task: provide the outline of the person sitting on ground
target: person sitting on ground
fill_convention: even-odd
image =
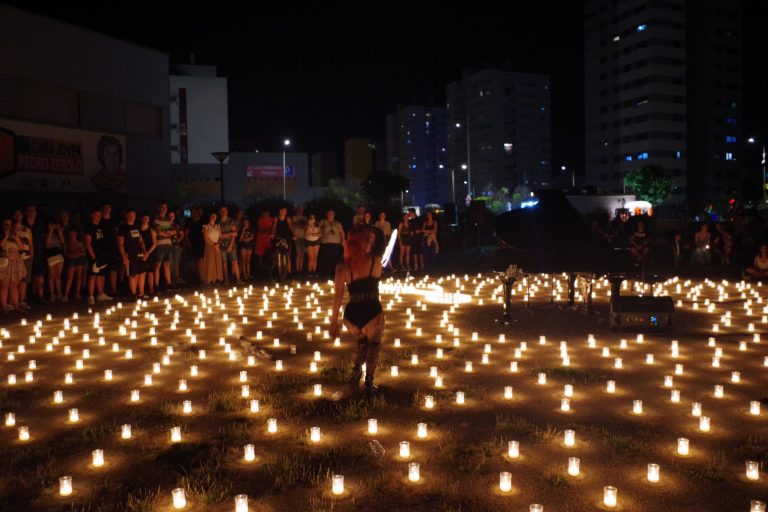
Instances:
[[[768,277],[768,245],[762,244],[760,247],[759,252],[754,258],[752,266],[746,269],[746,274],[752,277],[763,278]]]

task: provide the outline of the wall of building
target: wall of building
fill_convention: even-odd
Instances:
[[[83,168],[82,179],[73,180],[59,174],[37,172],[32,180],[40,182],[40,187],[25,186],[15,197],[55,204],[92,201],[109,195],[117,201],[138,201],[145,197],[159,197],[167,193],[170,184],[168,122],[168,55],[164,53],[41,16],[0,4],[0,81],[0,119],[37,124],[22,135],[29,137],[41,137],[53,127],[75,130],[77,138],[87,139],[94,134],[112,136],[125,141],[123,158],[127,192],[103,192],[96,188],[77,185],[75,183],[90,183],[90,176],[99,169]],[[6,187],[0,179],[0,189],[17,189],[17,185]],[[84,146],[82,151],[92,151]]]
[[[212,76],[190,76],[170,75],[170,130],[171,164],[203,164],[215,161],[211,154],[215,152],[229,150],[227,78]],[[186,110],[186,127],[180,113]],[[186,130],[186,141],[181,135]]]
[[[373,171],[373,147],[372,142],[368,139],[349,139],[344,142],[344,174],[346,181],[352,184],[358,184],[365,180]]]

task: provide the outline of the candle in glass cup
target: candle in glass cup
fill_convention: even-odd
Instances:
[[[660,480],[660,465],[653,463],[647,464],[647,480],[651,483],[658,483]]]
[[[513,387],[511,386],[505,386],[504,391],[504,398],[508,400],[513,398]]]
[[[321,434],[321,432],[320,427],[311,427],[310,432],[310,441],[314,443],[316,443],[320,442]]]
[[[510,472],[500,472],[499,483],[499,488],[501,492],[510,492],[512,489],[512,476]]]
[[[186,508],[186,503],[185,490],[182,488],[177,488],[172,491],[173,508],[178,510]]]
[[[678,438],[677,443],[677,452],[679,455],[686,456],[689,454],[689,440],[686,438]]]
[[[606,391],[611,394],[615,393],[616,389],[616,384],[614,380],[608,380],[606,384]]]
[[[371,434],[375,434],[378,432],[378,428],[377,419],[368,419],[368,433]]]
[[[92,463],[94,467],[101,467],[105,464],[104,454],[102,449],[97,449],[92,451]]]
[[[755,481],[759,480],[759,463],[755,461],[746,461],[746,478],[751,481]]]
[[[750,414],[755,416],[759,416],[761,412],[761,403],[758,401],[751,401],[750,404]]]
[[[259,401],[254,399],[250,401],[250,412],[253,413],[258,413],[259,411]]]
[[[640,415],[643,413],[643,404],[642,400],[634,400],[633,403],[633,408],[632,410],[633,414]]]
[[[343,475],[337,475],[333,475],[332,480],[332,493],[335,495],[342,495],[344,492],[344,479]]]
[[[750,512],[766,512],[766,505],[765,503],[758,500],[751,500],[750,505]]]
[[[69,422],[71,423],[75,423],[79,422],[79,412],[77,408],[71,408],[73,409],[69,409],[68,414]]]
[[[25,426],[22,426],[18,428],[18,437],[20,441],[28,441],[30,438],[29,427]]]
[[[247,462],[251,462],[255,460],[255,446],[252,444],[248,444],[244,445],[244,460]]]
[[[170,431],[171,437],[171,441],[172,443],[176,443],[181,442],[182,438],[181,433],[181,427],[172,427]]]
[[[125,424],[121,426],[121,438],[125,440],[126,439],[130,439],[132,436],[132,432],[131,425],[129,424]]]
[[[410,449],[409,442],[407,441],[401,441],[399,444],[399,454],[401,458],[405,458],[406,459],[410,457]]]
[[[575,444],[575,431],[571,430],[565,430],[564,435],[564,445],[568,447],[573,447]]]
[[[422,439],[427,437],[427,424],[425,423],[418,423],[417,426],[417,437]]]
[[[191,414],[192,412],[192,402],[189,400],[185,400],[184,402],[183,400],[182,412],[185,414]]]
[[[604,505],[608,508],[615,508],[617,505],[617,489],[612,486],[604,486],[604,497],[603,501]]]
[[[700,419],[700,425],[699,427],[701,432],[710,432],[710,418],[706,416],[701,416]]]
[[[268,432],[271,433],[276,433],[277,431],[277,419],[271,418],[269,419],[268,420]]]
[[[408,480],[411,482],[418,482],[420,479],[420,467],[419,463],[411,462],[408,466]]]
[[[59,478],[59,494],[62,496],[69,496],[72,494],[73,490],[72,477],[70,476],[63,476]]]
[[[571,476],[578,476],[580,473],[580,459],[575,457],[570,457],[568,460],[568,474]]]
[[[544,508],[543,505],[537,504],[531,504],[529,507],[529,512],[544,512]]]
[[[702,404],[697,402],[693,402],[692,405],[692,413],[691,411],[692,416],[696,417],[700,417],[702,414]]]

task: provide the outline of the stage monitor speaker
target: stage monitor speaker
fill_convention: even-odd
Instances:
[[[674,311],[674,302],[671,297],[639,297],[629,296],[623,297],[619,296],[612,299],[610,303],[611,327],[615,330],[629,329],[636,330],[667,329],[671,328],[671,318]]]

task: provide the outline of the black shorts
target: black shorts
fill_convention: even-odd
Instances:
[[[143,260],[143,255],[133,255],[128,257],[129,261],[128,270],[128,274],[130,277],[137,276],[143,273],[147,273],[147,262]]]
[[[122,265],[122,259],[119,252],[114,252],[109,255],[108,262],[108,271],[119,271]]]

